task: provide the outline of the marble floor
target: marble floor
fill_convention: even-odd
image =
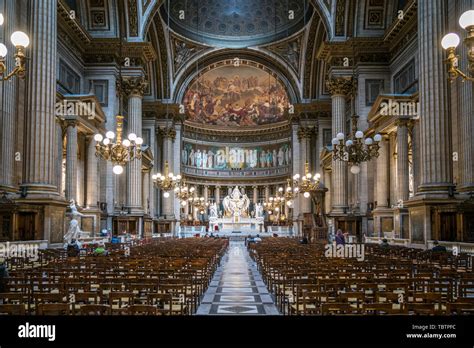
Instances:
[[[196,315],[280,315],[271,297],[254,262],[249,256],[243,241],[231,241],[228,252],[224,257],[221,265],[215,273],[210,285],[203,297],[201,304],[198,309]]]

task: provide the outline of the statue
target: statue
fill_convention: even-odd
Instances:
[[[258,203],[256,206],[256,216],[257,218],[262,217],[263,217],[263,207],[261,203]]]
[[[69,208],[71,209],[71,213],[73,217],[73,219],[77,216],[83,216],[83,214],[78,211],[76,206],[75,204],[75,200],[71,198]]]
[[[83,214],[78,211],[73,198],[70,202],[69,209],[70,207],[71,211],[72,218],[69,225],[68,231],[64,236],[64,242],[70,244],[73,240],[77,240],[80,236],[82,231],[81,231],[79,226],[79,222],[77,219],[78,216],[83,216]]]
[[[226,196],[223,201],[223,203],[226,213],[228,213],[232,216],[237,217],[241,217],[245,213],[246,213],[250,204],[250,201],[246,194],[242,195],[237,186],[236,186],[232,192],[230,196]]]
[[[210,205],[210,218],[218,218],[217,205],[215,202]]]

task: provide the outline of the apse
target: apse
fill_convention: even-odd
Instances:
[[[183,104],[186,108],[188,121],[196,124],[217,126],[245,128],[284,122],[289,103],[287,94],[284,86],[273,73],[259,68],[246,61],[238,65],[231,63],[208,67],[205,72],[198,75],[188,87],[183,100]]]

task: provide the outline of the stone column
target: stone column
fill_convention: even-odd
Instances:
[[[328,192],[332,192],[331,181],[331,172],[328,170],[324,170],[324,185],[328,190]],[[328,212],[330,211],[332,206],[331,195],[326,194],[325,203],[325,211]]]
[[[408,129],[406,121],[399,121],[397,129],[397,193],[397,201],[401,200],[406,202],[409,198],[409,169],[408,146]]]
[[[97,182],[98,178],[98,159],[96,155],[95,142],[91,135],[87,140],[88,141],[87,162],[87,192],[86,205],[88,209],[94,208],[98,208],[97,203],[99,199],[98,198]]]
[[[75,200],[77,205],[77,187],[78,185],[77,180],[78,160],[77,156],[78,146],[78,132],[77,125],[75,121],[68,121],[67,124],[66,135],[67,139],[66,162],[66,196],[67,200]]]
[[[56,147],[55,102],[56,98],[57,28],[57,0],[46,1],[42,0],[29,0],[31,16],[29,18],[30,27],[29,34],[31,43],[28,51],[29,55],[27,80],[28,86],[27,109],[25,127],[24,181],[22,186],[26,186],[28,194],[48,194],[52,196],[58,196],[55,169]]]
[[[300,171],[301,165],[301,156],[300,143],[298,139],[298,133],[299,127],[297,123],[293,123],[292,126],[292,162],[293,168],[291,176],[292,177]],[[298,197],[293,200],[293,234],[298,236],[299,232],[299,225],[298,220],[300,213],[300,201]]]
[[[302,178],[305,174],[305,170],[307,161],[309,165],[309,169],[311,172],[310,145],[312,129],[307,127],[300,127],[298,132],[298,136],[300,143],[301,157],[299,174],[300,174]],[[300,203],[300,213],[302,214],[311,212],[311,199],[303,197],[303,193],[299,195]]]
[[[445,197],[452,186],[452,165],[450,137],[450,123],[449,106],[447,98],[448,84],[444,53],[440,45],[440,40],[446,32],[446,10],[447,2],[443,0],[418,0],[418,42],[420,62],[419,61],[420,102],[421,158],[422,162],[421,171],[421,184],[419,188],[420,193],[429,195],[434,194],[440,194]]]
[[[142,192],[143,198],[143,207],[145,214],[151,215],[152,214],[149,208],[150,204],[150,172],[147,170],[143,172],[143,194]]]
[[[346,134],[345,109],[345,98],[352,92],[352,82],[350,79],[342,78],[334,78],[327,81],[327,86],[329,91],[332,95],[332,135],[334,139],[338,133]],[[332,209],[332,214],[342,214],[348,207],[347,173],[347,163],[343,161],[333,159],[332,164],[332,181],[331,185],[332,189],[331,195]]]
[[[218,184],[215,188],[215,198],[216,204],[218,208],[219,211],[220,207],[219,209],[220,204],[220,190],[221,188]]]
[[[175,137],[173,140],[171,152],[169,155],[169,158],[172,159],[172,170],[175,175],[181,174],[181,163],[180,158],[181,150],[181,146],[182,132],[181,134],[182,124],[174,124]],[[174,217],[177,221],[175,227],[175,231],[178,232],[180,224],[180,213],[181,209],[179,200],[178,200],[173,193],[171,197],[173,199],[171,200],[173,207]]]
[[[380,147],[379,152],[379,156],[376,161],[376,179],[377,193],[376,198],[377,204],[377,208],[388,208],[389,188],[389,174],[388,170],[389,162],[389,144],[386,138],[384,136],[379,145]]]
[[[58,117],[56,120],[56,138],[57,144],[56,161],[57,165],[56,170],[56,179],[57,191],[61,197],[62,195],[63,197],[65,188],[63,190],[63,134],[63,127],[62,122]]]
[[[134,133],[139,137],[142,137],[142,100],[147,84],[142,77],[128,77],[123,79],[123,89],[128,97],[128,132],[124,133],[124,138],[127,134]],[[126,203],[127,207],[131,208],[132,213],[143,213],[142,190],[142,159],[135,159],[129,162],[127,170],[127,186]]]
[[[256,186],[251,187],[253,188],[253,201],[254,205],[257,205],[258,201],[258,187]]]
[[[14,185],[15,156],[16,130],[16,113],[18,112],[17,103],[17,91],[18,79],[15,78],[9,82],[5,82],[0,85],[0,94],[3,98],[1,103],[0,120],[1,127],[0,132],[0,188],[6,190],[11,189]],[[11,43],[10,38],[11,34],[16,30],[16,11],[15,0],[3,0],[3,7],[8,9],[8,16],[3,25],[4,27],[2,41],[7,47],[9,52],[5,60],[5,64],[8,72],[14,69],[15,62],[13,53],[15,49]]]
[[[459,146],[459,183],[457,186],[458,191],[467,193],[474,191],[474,142],[472,139],[474,132],[474,112],[473,83],[458,80],[458,95],[459,115],[458,124]],[[459,60],[459,66],[462,71],[469,71],[468,51],[468,47],[461,43],[458,48]],[[456,20],[466,11],[474,9],[474,2],[471,0],[462,0],[456,2],[459,7],[456,16]]]
[[[173,127],[167,127],[162,130],[163,142],[163,151],[164,161],[162,165],[162,172],[165,176],[165,162],[168,162],[169,170],[172,173],[173,160],[172,149],[173,141],[176,135]],[[162,199],[163,207],[162,211],[164,216],[168,219],[172,219],[174,215],[173,202],[173,192],[169,192],[170,197]]]
[[[270,193],[270,189],[269,186],[265,186],[265,201],[268,202],[269,202]]]

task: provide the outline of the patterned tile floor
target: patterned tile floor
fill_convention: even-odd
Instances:
[[[197,311],[196,315],[280,315],[271,297],[254,262],[249,256],[243,241],[231,241],[229,247],[227,254],[223,258],[222,265],[218,268],[208,289],[204,295],[200,306]]]

